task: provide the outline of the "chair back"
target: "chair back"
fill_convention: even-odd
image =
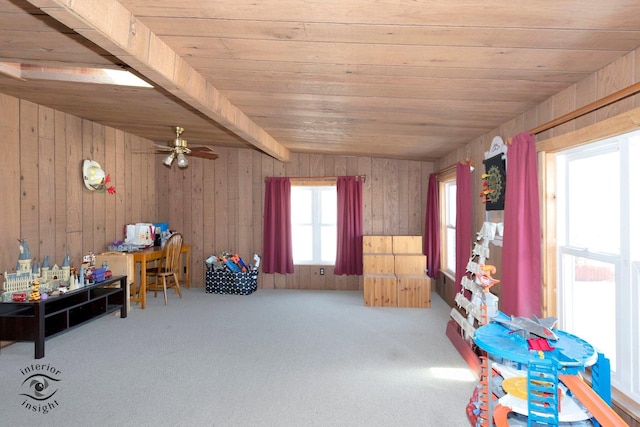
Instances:
[[[183,237],[181,233],[173,233],[166,242],[163,251],[163,261],[162,270],[165,272],[178,272],[180,264],[180,257],[181,249],[183,242]]]

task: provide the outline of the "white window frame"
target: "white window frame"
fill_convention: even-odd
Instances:
[[[567,257],[577,257],[611,264],[615,269],[615,314],[615,353],[616,357],[612,364],[617,368],[612,374],[611,382],[615,388],[640,404],[640,368],[638,361],[638,356],[640,349],[640,321],[638,321],[637,310],[640,303],[640,261],[631,259],[632,220],[630,216],[632,191],[638,191],[629,187],[630,165],[629,144],[640,144],[640,130],[627,134],[605,139],[601,141],[557,152],[554,161],[560,166],[587,153],[603,153],[609,150],[619,150],[620,161],[618,170],[610,171],[593,171],[602,175],[605,180],[608,173],[620,173],[620,218],[611,218],[611,221],[620,221],[620,248],[617,253],[600,252],[587,248],[571,247],[567,242],[567,237],[560,231],[568,229],[568,225],[561,226],[568,219],[560,217],[561,209],[566,201],[562,191],[562,179],[561,168],[557,171],[558,198],[557,207],[558,234],[557,255],[557,294],[559,326],[571,333],[571,324],[566,321],[571,315],[571,302],[564,298],[563,259]],[[594,307],[593,316],[608,315],[597,311],[598,307]],[[595,227],[607,225],[594,224]],[[633,143],[630,138],[636,138]]]
[[[447,276],[453,281],[455,281],[456,271],[456,261],[455,256],[456,250],[455,246],[456,242],[456,221],[455,223],[456,214],[455,205],[456,207],[455,190],[450,197],[450,188],[452,185],[457,187],[456,174],[454,172],[439,177],[439,182],[440,222],[440,235],[441,257],[440,255],[441,264],[440,269],[443,274]]]
[[[293,255],[294,265],[326,265],[330,266],[335,265],[335,255],[337,248],[334,244],[333,259],[322,259],[322,244],[327,245],[327,238],[337,240],[337,188],[335,184],[301,184],[291,183],[291,195]],[[296,250],[296,242],[295,229],[293,209],[310,209],[311,223],[304,223],[299,225],[310,226],[312,229],[311,246],[312,259],[300,259],[299,256],[303,251]],[[336,193],[336,211],[334,218],[322,218],[322,192],[332,191]],[[296,189],[298,191],[309,191],[311,194],[311,206],[296,206],[295,193]],[[325,232],[327,227],[335,229],[335,235],[329,236]]]

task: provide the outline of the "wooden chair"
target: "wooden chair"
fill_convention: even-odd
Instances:
[[[154,291],[154,297],[157,297],[157,292],[161,290],[164,294],[165,305],[167,305],[167,288],[174,288],[174,291],[182,298],[178,277],[180,262],[181,250],[183,242],[183,236],[179,233],[174,233],[166,242],[163,250],[163,254],[158,267],[150,268],[146,270],[147,280],[147,291]],[[173,277],[173,283],[170,282]],[[148,280],[153,278],[153,281]]]

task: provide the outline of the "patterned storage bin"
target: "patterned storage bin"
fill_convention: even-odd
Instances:
[[[253,271],[234,273],[226,270],[212,269],[207,269],[205,277],[205,292],[208,293],[246,295],[250,294],[257,290],[257,281],[258,271]]]

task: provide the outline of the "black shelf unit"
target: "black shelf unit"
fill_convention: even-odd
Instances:
[[[44,347],[45,339],[74,328],[98,317],[120,310],[120,318],[126,318],[128,309],[126,300],[127,292],[127,276],[118,276],[56,296],[52,296],[45,300],[34,302],[6,302],[0,303],[0,340],[15,341],[33,341],[35,345],[35,359],[44,358]]]

